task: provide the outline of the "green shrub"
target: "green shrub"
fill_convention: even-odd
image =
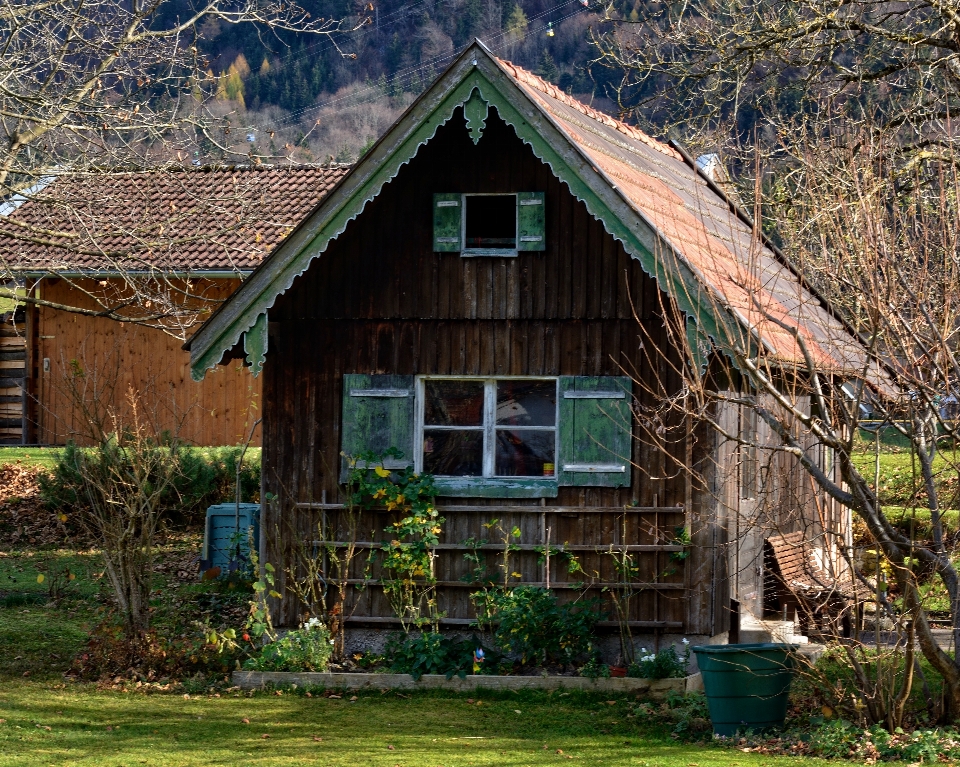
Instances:
[[[468,640],[457,639],[434,632],[425,632],[413,637],[401,634],[393,637],[388,641],[386,648],[386,660],[392,673],[408,673],[417,680],[424,674],[443,674],[449,679],[456,675],[464,679],[467,674],[481,673],[488,668],[492,670],[496,664],[488,651],[484,649],[476,636]],[[479,648],[482,652],[483,664],[475,663],[475,651]]]
[[[298,629],[289,632],[281,638],[264,646],[259,654],[247,660],[244,664],[244,669],[259,671],[326,671],[333,649],[329,631],[325,625],[316,618],[312,618]]]
[[[597,599],[560,605],[552,592],[541,587],[520,586],[512,589],[495,591],[489,598],[490,614],[484,619],[500,622],[493,636],[498,647],[519,657],[522,663],[543,663],[552,661],[567,664],[588,653],[592,648],[593,631],[600,617]]]
[[[176,477],[170,489],[164,493],[161,501],[162,509],[167,515],[181,521],[191,521],[192,517],[202,516],[210,505],[232,501],[235,495],[237,465],[242,449],[237,446],[202,448],[188,448],[180,446],[177,451]],[[59,453],[51,473],[38,475],[41,495],[47,507],[69,511],[83,500],[78,493],[82,485],[79,469],[79,456],[81,452],[97,451],[97,448],[82,448],[70,441]],[[259,500],[260,470],[260,451],[247,449],[240,475],[241,500],[254,501]]]
[[[662,727],[670,728],[673,739],[685,742],[700,741],[713,738],[713,732],[707,700],[703,693],[692,693],[682,694],[670,691],[662,703],[641,702],[634,708],[633,713],[641,730],[655,731]]]
[[[647,653],[646,648],[641,648],[642,656],[628,668],[628,676],[632,677],[653,679],[682,678],[686,676],[690,657],[690,653],[688,640],[683,639],[684,649],[682,653],[678,652],[675,645],[662,649],[656,653]]]
[[[604,678],[608,678],[612,675],[610,668],[607,664],[603,663],[599,651],[594,651],[587,663],[582,666],[580,670],[580,675],[584,677],[593,679]]]

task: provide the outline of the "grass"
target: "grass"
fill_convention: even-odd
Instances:
[[[47,468],[53,468],[60,449],[56,447],[35,447],[5,446],[0,448],[0,465],[19,462],[32,466],[41,466]]]
[[[587,765],[629,765],[639,767],[681,767],[789,765],[826,765],[822,760],[766,756],[701,745],[679,745],[664,736],[642,735],[636,720],[628,718],[634,701],[620,697],[612,706],[596,696],[540,692],[482,695],[480,705],[468,703],[469,694],[446,693],[382,694],[377,690],[334,698],[258,693],[255,697],[226,693],[223,697],[104,692],[86,686],[29,684],[0,686],[0,765],[181,765],[242,764],[410,767],[421,765],[496,765],[500,767],[565,764],[568,760]]]
[[[56,765],[210,765],[221,764],[418,766],[547,765],[574,761],[579,764],[648,767],[690,767],[822,764],[816,760],[765,756],[672,741],[663,725],[649,726],[633,714],[637,703],[632,697],[589,694],[533,691],[493,693],[424,692],[407,695],[376,690],[338,698],[306,697],[303,690],[252,695],[222,689],[227,686],[218,678],[220,693],[210,693],[210,680],[186,678],[178,692],[146,692],[129,683],[125,692],[61,679],[104,611],[97,554],[49,550],[0,553],[0,679],[0,766]],[[158,587],[171,587],[172,601],[216,598],[210,584],[176,583],[169,577],[158,577]],[[68,567],[79,575],[68,593],[56,603],[49,601],[49,578]],[[181,538],[175,543],[177,556],[187,557],[191,542]],[[155,621],[171,620],[158,608]],[[472,697],[482,700],[480,706],[466,702]],[[14,594],[27,602],[7,599]]]
[[[102,609],[95,598],[99,591],[97,567],[101,567],[99,557],[63,551],[44,551],[40,552],[13,552],[0,554],[0,684],[22,678],[24,674],[39,678],[60,677],[86,643],[90,629],[98,620]],[[50,599],[51,584],[66,585],[65,595],[55,604]],[[68,568],[77,577],[71,582],[62,575]],[[45,582],[37,583],[42,573]]]

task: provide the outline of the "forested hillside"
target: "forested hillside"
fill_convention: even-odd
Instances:
[[[588,101],[603,96],[603,78],[611,75],[605,70],[589,71],[591,52],[588,29],[599,21],[600,5],[582,0],[382,0],[360,4],[351,0],[307,0],[301,4],[315,17],[344,19],[344,27],[361,27],[329,37],[277,33],[254,26],[207,22],[201,32],[210,75],[218,78],[218,98],[226,120],[240,128],[235,144],[254,143],[259,153],[292,156],[299,161],[352,160],[379,136],[421,90],[451,63],[457,52],[474,38],[482,39],[497,55],[516,62]],[[199,162],[222,160],[222,152],[213,146],[202,147]],[[628,16],[633,11],[633,0],[627,0],[619,11]]]

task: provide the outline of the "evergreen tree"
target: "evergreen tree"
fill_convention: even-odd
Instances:
[[[521,6],[515,4],[512,10],[506,21],[505,27],[505,31],[514,37],[519,38],[526,34],[528,26],[528,19]]]
[[[540,58],[536,72],[539,76],[548,81],[555,82],[559,79],[559,70],[553,58],[545,47]]]
[[[459,48],[463,46],[480,33],[480,24],[482,17],[483,10],[481,0],[466,0],[457,21],[456,31],[454,37],[454,45]]]
[[[388,73],[392,75],[398,70],[402,61],[404,50],[404,45],[398,32],[394,34],[386,50],[384,63]]]

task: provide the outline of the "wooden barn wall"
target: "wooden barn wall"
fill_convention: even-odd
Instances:
[[[759,474],[756,493],[749,497],[740,492],[744,451],[735,441],[718,438],[716,467],[718,508],[717,521],[725,552],[725,567],[730,581],[729,595],[740,602],[741,610],[760,616],[764,613],[766,570],[763,543],[766,538],[801,531],[820,557],[823,569],[839,574],[843,568],[840,549],[849,526],[847,513],[817,486],[795,456],[776,449],[780,439],[761,418],[757,423],[757,442],[761,447],[755,458]],[[743,409],[737,405],[726,403],[719,408],[718,421],[723,431],[730,434],[742,433]],[[836,477],[836,467],[830,468],[820,445],[799,426],[793,426],[793,434],[811,457]],[[795,393],[790,396],[802,412],[810,408],[809,396]],[[764,396],[760,403],[775,414],[779,409],[772,397]]]
[[[642,406],[654,404],[655,380],[674,392],[681,383],[670,363],[643,348],[670,349],[662,320],[659,289],[642,269],[492,111],[481,141],[473,146],[460,113],[454,116],[292,287],[276,301],[269,313],[269,350],[264,371],[264,489],[277,496],[264,517],[269,560],[290,565],[294,542],[315,539],[318,517],[295,505],[337,501],[343,374],[350,373],[391,374],[632,376],[644,383],[634,389]],[[633,618],[692,633],[713,634],[714,528],[708,498],[679,467],[683,462],[707,463],[711,441],[681,428],[669,447],[673,459],[635,434],[631,486],[623,489],[564,488],[542,508],[533,500],[441,499],[447,521],[441,542],[453,545],[469,538],[496,538],[481,525],[496,517],[517,521],[524,531],[523,544],[535,544],[549,526],[552,541],[602,546],[620,540],[627,523],[627,543],[648,541],[652,524],[659,524],[658,541],[664,543],[686,519],[697,545],[683,563],[661,551],[649,560],[647,576],[672,584],[640,596]],[[543,191],[546,195],[546,251],[509,258],[466,258],[432,251],[432,195],[437,192],[510,192]],[[472,615],[463,588],[450,587],[440,600],[452,618],[465,620]],[[391,614],[375,587],[366,592],[357,614],[383,618]],[[438,579],[451,583],[463,575],[462,552],[441,560]],[[532,551],[519,558],[523,581],[543,582],[543,569]],[[605,581],[612,577],[601,555],[584,553],[584,564]],[[280,623],[295,623],[297,604],[286,598],[277,610]],[[623,518],[624,504],[661,509]],[[664,507],[684,507],[687,513],[672,514]],[[370,540],[379,541],[385,516]],[[455,504],[481,510],[456,512]],[[527,508],[498,514],[503,506]]]
[[[129,388],[141,393],[148,415],[160,428],[179,432],[181,438],[196,445],[222,445],[242,443],[248,437],[252,423],[259,417],[259,403],[262,381],[254,378],[239,360],[210,371],[200,384],[191,379],[188,353],[181,348],[183,342],[159,330],[42,307],[35,309],[36,331],[31,335],[32,395],[35,399],[31,414],[36,441],[43,444],[63,444],[69,439],[85,441],[84,419],[73,403],[67,382],[74,377],[71,368],[73,359],[83,368],[83,394],[88,401],[124,409]],[[74,306],[90,306],[93,302],[66,280],[42,280],[40,289],[43,300]],[[194,280],[194,290],[214,299],[224,299],[236,289],[239,281],[231,279]],[[79,283],[84,290],[97,291],[97,283],[84,279]],[[45,371],[42,360],[49,359],[49,370]],[[258,428],[253,445],[261,442]]]

